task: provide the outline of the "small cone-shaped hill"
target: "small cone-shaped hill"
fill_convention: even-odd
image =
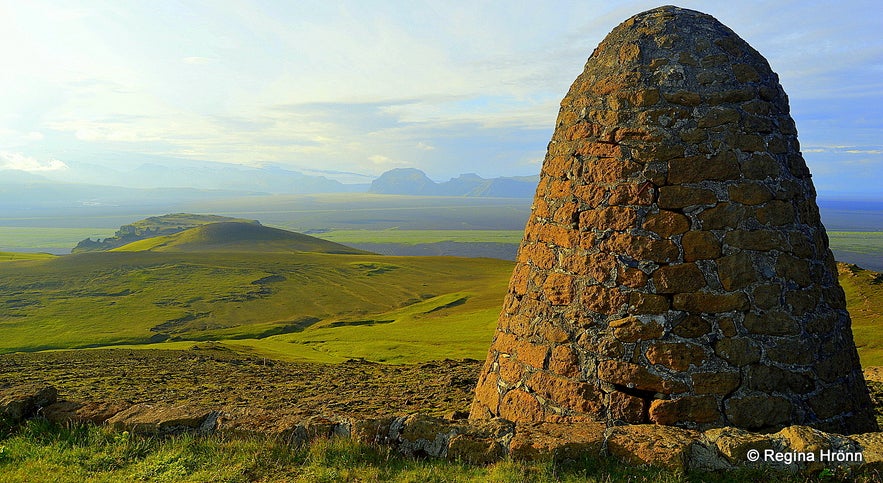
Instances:
[[[269,227],[254,223],[238,222],[222,222],[203,225],[170,235],[150,238],[131,243],[115,249],[112,251],[176,251],[180,252],[209,251],[297,251],[342,254],[363,254],[367,252],[307,235]]]
[[[542,170],[540,182],[488,358],[481,372],[470,417],[500,417],[517,421],[595,421],[662,424],[698,428],[732,426],[761,431],[798,423],[844,434],[876,430],[835,265],[815,200],[815,190],[801,153],[787,98],[766,60],[732,31],[708,15],[675,7],[661,7],[632,17],[613,30],[595,50],[563,101]]]

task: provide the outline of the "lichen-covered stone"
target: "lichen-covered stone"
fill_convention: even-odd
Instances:
[[[687,370],[692,365],[697,366],[701,366],[702,362],[706,360],[706,354],[702,347],[695,344],[684,343],[680,342],[655,342],[648,347],[645,353],[647,360],[652,364],[658,364],[679,372]]]
[[[683,392],[686,388],[684,384],[678,381],[667,379],[651,372],[643,366],[629,362],[608,360],[600,363],[598,367],[598,378],[602,381],[635,389],[668,394]]]
[[[683,264],[675,264],[659,268],[652,277],[657,293],[668,294],[694,292],[705,286],[706,282],[703,273],[695,263],[685,263]]]
[[[664,238],[668,238],[688,231],[690,227],[690,221],[686,216],[672,211],[664,210],[660,210],[659,212],[646,217],[642,228],[653,232]]]
[[[518,425],[509,447],[509,454],[512,459],[519,461],[552,460],[578,459],[588,456],[601,456],[605,438],[605,425],[597,423],[586,422],[582,423],[559,424],[551,423]]]
[[[691,231],[684,234],[681,240],[681,244],[684,252],[684,260],[690,262],[701,260],[714,259],[719,257],[721,253],[721,245],[717,238],[712,232],[704,231]]]
[[[768,62],[736,34],[706,14],[669,6],[640,13],[617,26],[598,46],[560,104],[560,110],[495,337],[476,389],[472,417],[505,417],[520,421],[594,420],[656,423],[702,429],[723,426],[771,430],[798,423],[850,433],[877,429],[854,347],[845,302],[819,215],[812,180],[802,156],[786,96]]]
[[[715,353],[720,357],[735,367],[742,367],[760,360],[762,353],[760,344],[749,338],[745,337],[731,337],[718,340],[714,345]]]
[[[109,419],[118,413],[128,408],[130,405],[114,402],[87,402],[83,403],[70,401],[58,401],[44,408],[42,412],[43,416],[48,420],[57,424],[76,424],[89,423],[99,425],[103,424]]]
[[[612,321],[608,324],[613,330],[613,334],[615,338],[623,342],[636,342],[642,340],[656,339],[663,335],[663,327],[655,321],[644,322],[636,317],[628,317],[626,318]]]
[[[601,410],[602,406],[600,392],[594,385],[584,382],[574,381],[542,371],[538,371],[529,378],[526,384],[538,394],[559,408],[566,410],[570,413],[594,413]]]
[[[739,372],[695,372],[691,376],[693,391],[697,394],[712,394],[725,396],[733,392],[741,384],[741,377]]]
[[[704,434],[705,438],[715,445],[718,451],[727,459],[730,464],[735,465],[745,464],[748,460],[748,451],[753,450],[760,452],[773,449],[773,440],[767,435],[749,432],[739,428],[728,427],[707,430]]]
[[[760,430],[780,427],[793,419],[793,405],[786,399],[780,396],[760,395],[753,395],[740,397],[732,397],[725,402],[725,413],[727,418],[734,426],[752,430]]]
[[[514,422],[533,421],[540,421],[544,420],[544,409],[533,395],[519,389],[515,389],[507,392],[500,402],[499,407],[499,416],[506,419]]]
[[[161,434],[168,434],[196,430],[202,428],[205,433],[214,430],[219,415],[217,411],[202,408],[179,405],[175,406],[161,406],[142,404],[136,404],[116,414],[105,422],[118,430],[126,430],[136,433],[152,435]]]
[[[709,333],[712,327],[708,321],[700,316],[696,315],[687,315],[672,328],[672,333],[681,337],[688,338],[698,338]]]
[[[663,295],[656,295],[643,292],[631,292],[629,298],[629,314],[660,314],[666,312],[670,307],[670,302],[668,298]]]
[[[708,314],[736,311],[744,311],[749,307],[748,298],[741,292],[720,294],[712,293],[683,293],[675,294],[673,301],[673,306],[675,309],[682,310],[693,313],[710,313]]]
[[[721,419],[721,415],[717,398],[709,395],[702,396],[687,396],[675,398],[670,400],[658,399],[651,402],[649,410],[649,417],[650,421],[657,424],[672,425],[678,424],[687,425],[698,425],[714,422]]]
[[[634,425],[628,426],[615,427],[607,439],[608,450],[614,457],[631,464],[643,464],[660,467],[682,472],[686,470],[691,447],[696,443],[698,433],[678,428],[654,425]]]
[[[647,410],[647,401],[643,398],[618,391],[612,391],[609,396],[609,402],[610,418],[616,421],[621,421],[632,424],[640,424],[649,422],[645,414]]]

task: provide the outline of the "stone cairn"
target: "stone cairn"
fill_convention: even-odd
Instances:
[[[877,430],[852,335],[844,295],[815,200],[815,191],[801,153],[787,98],[768,62],[742,39],[711,16],[668,5],[636,15],[615,28],[596,49],[563,99],[494,339],[476,389],[470,418],[502,417],[510,421],[652,423],[698,429],[730,426],[766,432],[797,423],[844,435]]]

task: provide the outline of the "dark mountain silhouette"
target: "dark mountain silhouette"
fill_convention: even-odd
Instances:
[[[398,168],[385,172],[371,183],[370,193],[387,194],[441,196],[509,197],[520,198],[532,197],[535,191],[538,178],[534,176],[522,177],[504,177],[488,179],[483,178],[473,173],[463,174],[446,182],[437,183],[428,178],[423,171],[413,168]]]

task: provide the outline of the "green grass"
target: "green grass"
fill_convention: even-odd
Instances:
[[[367,253],[337,243],[302,234],[245,222],[218,222],[195,227],[169,235],[157,236],[133,242],[111,250],[119,252],[160,251],[188,251],[209,252],[213,251],[234,252],[295,252],[348,253]]]
[[[324,362],[341,362],[351,358],[359,358],[388,363],[404,363],[447,358],[456,359],[467,358],[480,359],[485,356],[499,315],[500,296],[477,292],[456,292],[433,298],[395,310],[353,320],[324,321],[300,333],[282,335],[256,341],[226,341],[226,345],[253,347],[264,353],[283,356],[295,347],[298,354],[310,354],[311,359]]]
[[[48,259],[55,258],[55,255],[44,253],[32,253],[10,252],[0,252],[0,262],[16,261],[29,260],[43,260]]]
[[[134,345],[146,348],[189,348],[193,342],[217,340],[241,351],[283,360],[336,362],[359,357],[379,362],[406,363],[451,358],[483,359],[492,336],[513,263],[490,259],[474,259],[297,253],[175,253],[131,252],[87,254],[4,263],[0,278],[0,352]],[[854,334],[864,366],[883,365],[883,345],[878,322],[883,319],[883,284],[869,271],[840,274],[852,317]]]
[[[864,254],[879,254],[883,257],[883,232],[879,231],[875,232],[848,232],[836,231],[827,233],[829,238],[831,249]]]
[[[344,256],[301,253],[134,253],[86,254],[54,259],[48,255],[0,253],[0,262],[15,260],[0,271],[0,352],[130,345],[159,348],[186,347],[193,341],[220,340],[240,350],[282,359],[337,362],[356,357],[385,362],[406,363],[449,357],[484,358],[513,264],[499,260],[417,257]],[[883,365],[883,338],[878,337],[883,297],[875,284],[860,278],[843,281],[863,365]],[[319,236],[346,243],[361,241],[408,243],[499,241],[518,243],[522,232],[511,230],[337,230]],[[122,250],[144,250],[193,245],[226,249],[203,227],[175,235],[138,241]],[[830,232],[832,245],[858,251],[883,250],[883,232]],[[268,252],[282,251],[275,240],[260,240],[249,245]]]
[[[110,252],[92,253],[6,264],[0,274],[0,353],[174,341],[226,340],[244,349],[267,353],[282,359],[333,362],[363,354],[373,360],[410,362],[451,357],[484,358],[513,264],[501,260],[304,253],[204,253]],[[371,326],[363,321],[393,321]],[[440,309],[457,298],[464,302]]]
[[[719,481],[740,482],[769,481],[798,482],[806,478],[767,469],[745,469],[722,473],[694,472],[684,475],[653,468],[624,466],[612,459],[587,457],[576,461],[501,462],[485,466],[438,459],[412,459],[403,457],[386,447],[370,446],[343,439],[320,440],[304,446],[289,446],[284,440],[261,437],[237,437],[184,435],[166,438],[148,438],[91,426],[60,427],[41,420],[30,420],[19,430],[0,439],[0,480],[7,482],[85,482],[149,481],[158,482],[236,482],[259,481],[319,482],[348,481],[435,482],[617,482],[621,481],[644,482]],[[871,475],[854,481],[874,481]]]
[[[116,230],[105,228],[57,228],[35,227],[0,226],[0,246],[21,249],[56,250],[65,249],[70,250],[79,242],[87,238],[106,238],[112,236]]]
[[[852,266],[839,264],[840,275],[839,279],[847,298],[847,306],[852,322],[852,330],[862,365],[866,367],[883,365],[883,341],[881,323],[883,319],[883,274],[878,273]]]

